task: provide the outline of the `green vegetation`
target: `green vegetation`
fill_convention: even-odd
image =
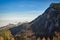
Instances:
[[[2,29],[4,30],[0,30],[0,37],[1,35],[4,39],[5,40],[10,40],[11,36],[10,31],[6,29]]]

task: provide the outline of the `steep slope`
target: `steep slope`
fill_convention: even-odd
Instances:
[[[33,31],[34,32],[38,35],[41,36],[50,36],[54,34],[54,31],[60,31],[60,26],[59,28],[60,24],[60,3],[52,3],[49,8],[47,8],[45,12],[41,15],[36,18],[36,19],[31,22],[30,21],[31,27],[31,28]]]

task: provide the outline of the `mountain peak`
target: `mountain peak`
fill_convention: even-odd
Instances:
[[[51,3],[50,7],[51,7],[57,10],[60,10],[60,3]]]

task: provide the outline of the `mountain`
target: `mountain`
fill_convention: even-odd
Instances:
[[[59,31],[60,33],[60,3],[53,3],[49,6],[51,7],[48,7],[44,13],[36,18],[36,19],[29,23],[31,26],[30,26],[33,32],[35,32],[36,37],[37,36],[44,37],[42,36],[48,37],[52,37],[53,36],[55,31]]]
[[[8,24],[8,25],[1,27],[0,26],[0,30],[5,29],[9,29],[17,26],[14,24]]]
[[[36,38],[40,37],[43,38],[43,37],[47,38],[48,37],[52,40],[53,36],[55,36],[55,31],[60,32],[60,3],[52,3],[46,10],[43,14],[38,16],[37,18],[32,21],[28,23],[24,23],[20,25],[19,25],[16,27],[11,28],[9,29],[14,36],[17,36],[15,35],[19,36],[20,35],[21,37],[21,32],[22,32],[24,33],[22,34],[26,33],[26,31],[30,30],[31,31],[36,34],[32,34],[37,37]],[[23,31],[24,31],[25,32],[23,32]]]
[[[4,36],[4,39],[6,37],[6,40],[10,40],[11,36],[12,36],[12,38],[14,38],[15,40],[37,40],[38,37],[40,37],[41,39],[42,40],[43,37],[45,37],[46,40],[47,40],[48,37],[50,38],[50,40],[52,40],[54,36],[55,36],[55,38],[58,37],[60,35],[60,3],[53,3],[46,10],[42,15],[40,15],[35,19],[30,22],[26,22],[26,23],[20,23],[20,22],[17,25],[14,25],[14,24],[10,24],[1,28],[0,28],[0,36]],[[55,35],[57,34],[58,36]],[[0,37],[0,38],[2,38]],[[59,35],[58,34],[59,34]],[[12,39],[13,40],[13,39]],[[57,39],[58,40],[58,39]],[[59,40],[60,40],[60,39]]]
[[[19,22],[16,24],[17,26],[22,24],[23,23]]]
[[[22,23],[22,24],[15,27],[9,29],[12,33],[14,36],[18,33],[29,28],[28,27],[27,25],[30,23]]]
[[[19,32],[15,35],[16,39],[17,40],[36,40],[36,36],[34,35],[35,33],[31,31],[33,30],[21,30],[23,31]]]

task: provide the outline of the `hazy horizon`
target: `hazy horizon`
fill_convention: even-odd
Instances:
[[[40,15],[48,8],[51,3],[56,3],[60,2],[60,0],[0,0],[0,27],[6,25],[10,23],[14,23],[13,24],[15,23],[28,21],[29,22],[33,20]]]

